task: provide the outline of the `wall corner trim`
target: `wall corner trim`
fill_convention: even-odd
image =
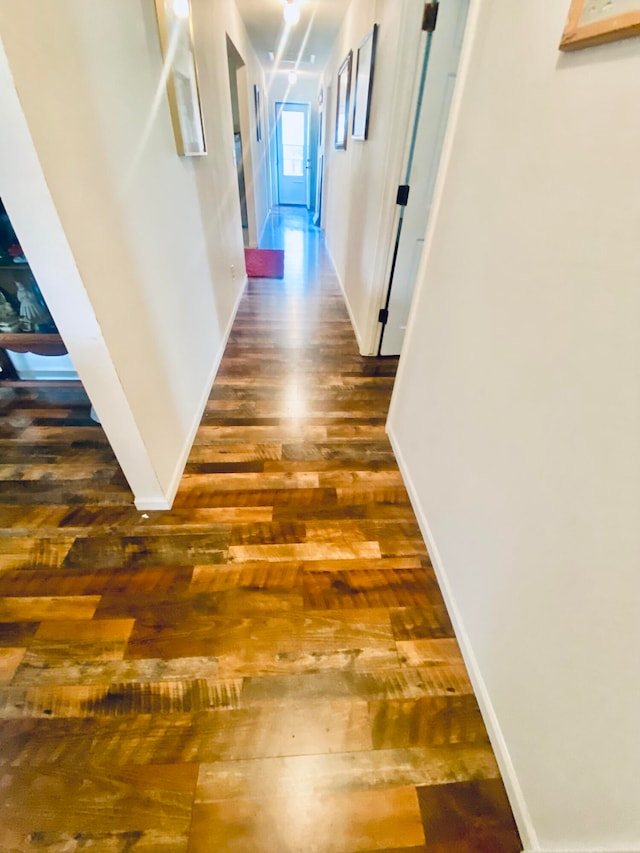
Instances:
[[[393,429],[392,423],[388,420],[386,429],[414,511],[428,550],[436,576],[448,610],[489,736],[500,769],[524,848],[525,853],[544,853],[539,846],[536,833],[496,714],[487,688],[467,634],[448,581],[448,577],[420,500]]]
[[[364,347],[363,340],[356,322],[354,313],[352,309],[346,289],[342,280],[328,244],[325,240],[325,247],[330,260],[341,290],[350,320],[358,345],[360,355],[365,356],[374,355]]]
[[[166,491],[166,500],[159,499],[158,502],[154,499],[136,498],[134,502],[138,509],[171,509],[176,495],[198,430],[223,356],[225,351],[241,300],[246,289],[248,279],[245,275],[232,310],[210,373],[204,387],[201,399],[193,420],[169,485]],[[151,506],[155,501],[159,504]]]
[[[156,511],[171,510],[171,503],[165,499],[154,497],[138,497],[134,499],[134,503],[137,510],[142,511]]]

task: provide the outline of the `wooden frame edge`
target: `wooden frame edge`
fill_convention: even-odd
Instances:
[[[583,25],[579,23],[584,6],[586,0],[572,0],[567,22],[560,41],[559,49],[565,51],[571,51],[624,39],[640,35],[640,10],[610,17],[606,19]]]
[[[196,152],[186,152],[179,116],[177,94],[172,66],[166,62],[170,47],[169,42],[168,22],[165,9],[164,0],[155,0],[155,6],[161,50],[163,61],[163,73],[166,79],[166,87],[170,113],[176,144],[177,151],[180,156],[205,156],[207,152],[207,146],[203,115],[198,71],[193,31],[193,20],[191,0],[186,0],[189,6],[188,26],[189,30],[189,42],[194,71],[194,77],[197,99],[197,108],[204,150]]]

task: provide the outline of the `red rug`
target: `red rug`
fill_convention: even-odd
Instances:
[[[248,278],[284,278],[284,250],[278,249],[245,249],[245,258],[247,274]]]

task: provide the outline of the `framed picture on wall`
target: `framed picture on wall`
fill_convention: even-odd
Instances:
[[[574,50],[640,35],[640,0],[571,0],[567,21],[561,38],[560,49],[566,51]]]
[[[156,0],[156,13],[163,56],[168,65],[167,80],[167,93],[178,154],[185,156],[206,155],[206,148],[194,47],[190,0]]]
[[[336,101],[336,119],[334,148],[346,151],[349,119],[350,101],[351,75],[352,71],[353,51],[349,51],[338,72],[337,94]]]
[[[373,28],[367,35],[358,49],[357,56],[354,89],[354,107],[352,137],[357,140],[366,140],[368,136],[368,130],[374,71],[378,27],[376,23]]]
[[[260,142],[262,138],[261,104],[261,96],[259,87],[254,84],[254,103],[255,111],[256,133],[257,141]]]

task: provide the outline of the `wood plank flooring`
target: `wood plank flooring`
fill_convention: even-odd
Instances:
[[[384,427],[397,361],[360,358],[339,289],[320,237],[300,212],[281,210],[269,223],[272,245],[286,248],[284,281],[252,280],[247,288],[172,511],[140,514],[100,428],[90,421],[88,400],[79,388],[0,388],[0,851],[137,851],[247,851],[317,853],[519,853],[521,846],[473,691]]]

